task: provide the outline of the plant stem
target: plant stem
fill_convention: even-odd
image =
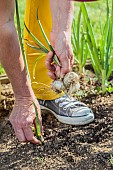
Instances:
[[[17,23],[17,28],[19,39],[20,44],[23,58],[26,70],[27,74],[29,78],[29,80],[31,80],[30,77],[28,66],[26,57],[24,49],[23,41],[22,40],[22,36],[20,23],[19,10],[18,6],[18,2],[19,1],[15,0],[16,7],[16,11]]]
[[[53,53],[53,59],[54,63],[60,67],[61,67],[60,61],[59,60],[56,54],[55,53],[55,52],[52,46],[49,41],[49,39],[48,39],[46,34],[44,30],[40,20],[38,16],[38,8],[37,11],[36,15],[39,26],[43,36],[49,48]]]
[[[106,70],[102,70],[102,93],[104,94],[106,91]]]
[[[36,116],[36,135],[39,140],[42,141],[41,134],[40,122],[39,121],[37,108],[35,103],[33,102],[35,110]]]

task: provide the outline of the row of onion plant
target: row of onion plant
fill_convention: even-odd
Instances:
[[[78,64],[80,73],[83,72],[85,65],[87,61],[87,57],[89,57],[90,55],[92,65],[96,76],[101,83],[102,87],[101,88],[104,94],[109,86],[109,77],[111,76],[113,69],[113,0],[109,4],[109,0],[106,0],[106,18],[104,18],[105,22],[100,28],[101,38],[99,42],[97,44],[97,39],[96,32],[94,32],[94,29],[89,16],[86,3],[81,3],[80,6],[80,10],[78,16],[78,20],[76,24],[74,23],[76,22],[74,18],[72,30],[72,41],[73,49],[75,56],[75,61]],[[81,16],[82,18],[82,24],[81,21]],[[111,6],[110,8],[110,4],[112,4]]]

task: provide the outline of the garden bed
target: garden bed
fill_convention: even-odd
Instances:
[[[10,84],[3,84],[2,87],[2,101],[0,105],[0,169],[3,170],[17,170],[50,170],[109,170],[113,169],[113,166],[110,161],[110,157],[113,153],[113,94],[108,95],[104,96],[98,95],[89,95],[81,99],[89,106],[90,106],[95,114],[95,121],[88,125],[84,126],[72,126],[63,124],[57,121],[51,113],[47,112],[42,113],[44,129],[45,129],[44,140],[45,138],[45,143],[43,146],[39,146],[28,143],[29,144],[20,144],[16,138],[10,123],[8,120],[9,112],[10,114],[14,101],[13,92]]]

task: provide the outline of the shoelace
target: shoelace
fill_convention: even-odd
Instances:
[[[82,107],[86,107],[86,105],[85,104],[78,101],[71,97],[70,99],[68,96],[62,96],[62,97],[55,100],[56,103],[59,103],[59,107],[63,107],[64,110],[67,110],[67,108],[70,109],[68,108]]]

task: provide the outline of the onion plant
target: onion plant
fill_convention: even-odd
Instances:
[[[77,63],[79,69],[80,75],[81,73],[81,76],[84,71],[84,66],[85,66],[88,54],[88,48],[86,44],[85,36],[85,32],[83,28],[83,24],[82,26],[81,21],[82,15],[81,17],[82,12],[81,14],[81,10],[80,8],[78,15],[77,24],[76,21],[75,17],[73,20],[72,29],[72,44],[74,55],[74,59],[76,64]]]
[[[30,81],[30,76],[28,66],[25,52],[22,38],[22,35],[20,23],[19,11],[18,4],[18,0],[15,0],[16,8],[16,12],[17,24],[17,28],[19,39],[20,44],[23,58],[25,67],[26,69],[27,74],[29,78]],[[38,115],[37,107],[35,103],[33,101],[34,109],[35,107],[36,119],[36,124],[35,128],[37,128],[33,131],[37,134],[35,134],[40,141],[43,142],[41,138],[41,129],[39,120]]]
[[[38,24],[45,40],[48,46],[48,48],[41,42],[40,42],[36,36],[30,31],[25,23],[24,24],[26,29],[29,34],[33,39],[35,43],[35,45],[32,45],[28,39],[26,44],[31,48],[37,50],[37,51],[42,53],[42,54],[46,53],[45,54],[49,53],[49,51],[52,51],[53,53],[53,61],[56,65],[61,66],[61,65],[57,56],[56,55],[54,50],[50,43],[49,39],[48,39],[44,30],[41,23],[39,18],[38,15],[38,10],[37,8],[36,16]],[[36,60],[38,61],[37,58]],[[37,63],[36,61],[35,63]]]
[[[111,12],[110,14],[109,0],[106,0],[106,20],[103,28],[101,27],[102,30],[100,31],[102,32],[100,44],[97,44],[95,35],[90,19],[87,10],[86,5],[85,3],[81,3],[81,9],[84,21],[84,25],[86,29],[87,34],[86,41],[87,39],[87,44],[86,42],[89,51],[92,62],[93,67],[96,75],[98,78],[98,80],[101,80],[102,87],[102,91],[103,93],[106,92],[106,88],[109,84],[108,81],[111,74],[113,70],[113,0],[112,1],[112,5]]]
[[[17,26],[17,28],[19,40],[21,48],[23,58],[26,70],[27,73],[30,80],[30,76],[28,66],[26,57],[24,47],[22,38],[22,34],[20,22],[19,10],[18,6],[18,2],[19,1],[15,0],[16,10]]]

